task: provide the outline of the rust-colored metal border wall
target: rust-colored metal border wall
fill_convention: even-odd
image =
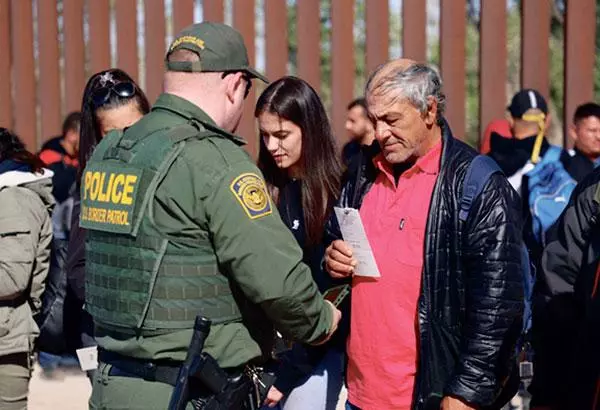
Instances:
[[[494,119],[503,118],[506,105],[507,54],[506,41],[507,30],[506,5],[502,2],[487,1],[482,3],[481,18],[481,32],[479,61],[480,67],[480,97],[479,112],[481,128],[480,135],[488,122]]]
[[[248,51],[248,55],[251,65],[255,64],[255,0],[234,0],[233,5],[233,24],[240,32],[244,38]],[[248,141],[247,150],[253,158],[257,158],[258,148],[258,136],[256,130],[254,116],[253,116],[256,97],[256,86],[253,86],[250,91],[245,103],[243,116],[237,133]]]
[[[568,0],[567,5],[565,31],[565,60],[564,83],[565,88],[564,121],[564,141],[567,146],[571,146],[573,142],[568,140],[568,127],[571,123],[574,112],[578,105],[593,100],[595,52],[595,41],[596,5],[594,0]]]
[[[287,8],[286,0],[269,0],[265,2],[265,28],[266,34],[265,38],[266,44],[266,74],[269,79],[277,79],[287,74],[288,52]]]
[[[537,1],[526,0],[521,3],[522,10],[521,27],[522,38],[521,59],[522,63],[521,68],[521,84],[522,88],[533,88],[537,90],[547,99],[549,98],[549,47],[550,25],[550,12],[551,2],[547,0]]]
[[[203,5],[204,17],[203,15],[204,20],[208,21],[219,22],[224,22],[224,7],[223,0],[204,0],[202,4]]]
[[[173,32],[175,33],[193,23],[194,15],[194,0],[176,0],[172,2],[173,4]]]
[[[318,93],[320,90],[321,79],[320,68],[320,52],[321,48],[320,43],[321,39],[320,30],[321,25],[320,20],[320,4],[319,0],[302,0],[297,3],[297,30],[298,34],[297,39],[298,47],[297,58],[298,76],[306,80]]]
[[[426,40],[426,12],[427,2],[422,0],[403,0],[402,15],[411,18],[403,18],[402,35],[403,56],[417,61],[425,61],[427,56],[426,49],[427,45]]]
[[[95,73],[107,69],[111,67],[110,48],[110,34],[109,30],[110,24],[110,5],[109,0],[96,0],[87,2],[88,12],[89,35],[90,69],[91,73]]]
[[[389,18],[381,18],[381,16],[389,16],[389,5],[387,0],[371,0],[366,8],[366,65],[367,73],[371,72],[389,59],[389,44],[390,32]]]
[[[332,26],[331,78],[332,96],[331,118],[334,135],[342,142],[345,138],[345,129],[346,107],[353,97],[353,87],[355,71],[353,26],[354,20],[354,11],[352,7],[348,7],[347,0],[332,0],[331,14]]]
[[[11,23],[19,22],[11,25],[13,59],[12,76],[14,83],[13,87],[14,115],[15,120],[14,128],[28,148],[35,149],[38,144],[37,132],[35,119],[37,115],[36,108],[36,86],[33,41],[33,18],[32,1],[11,0]]]
[[[57,0],[0,0],[0,79],[0,125],[15,129],[31,149],[37,149],[44,140],[59,133],[62,117],[71,111],[80,109],[82,93],[87,78],[93,73],[111,67],[114,52],[116,65],[138,79],[151,100],[155,100],[162,88],[167,27],[173,33],[193,22],[196,7],[201,7],[204,20],[225,21],[226,0],[172,0],[172,14],[167,16],[165,0],[143,0],[144,38],[138,38],[138,0],[62,0],[62,10]],[[245,38],[251,62],[257,62],[255,25],[264,24],[256,16],[264,15],[265,47],[264,68],[271,81],[288,73],[290,56],[295,58],[298,76],[305,79],[320,93],[324,80],[331,84],[331,119],[336,136],[343,141],[345,136],[344,124],[347,104],[354,97],[356,65],[354,29],[356,25],[355,0],[299,0],[292,6],[285,0],[232,0],[233,23]],[[595,52],[595,0],[567,0],[565,18],[564,126],[568,127],[576,106],[593,98],[593,76]],[[503,116],[506,104],[507,50],[507,1],[481,1],[479,57],[480,88],[479,103],[479,121],[482,129],[490,120]],[[389,58],[390,34],[390,14],[400,11],[402,16],[402,56],[421,61],[427,59],[427,3],[423,0],[403,0],[402,10],[389,10],[388,0],[365,0],[365,75]],[[441,0],[440,5],[440,67],[448,100],[446,115],[457,137],[464,139],[466,106],[466,0]],[[549,42],[552,6],[550,0],[522,0],[521,5],[521,86],[537,89],[549,98]],[[259,87],[252,88],[238,133],[249,141],[248,150],[253,156],[257,155],[258,141],[253,111]],[[323,46],[321,36],[324,10],[331,11],[331,43]],[[295,15],[297,46],[295,56],[289,53],[289,17]],[[331,49],[331,78],[322,78],[322,47]],[[111,40],[111,21],[114,17],[116,36]],[[139,61],[139,47],[144,51],[144,62]],[[264,4],[264,11],[255,9],[258,4]]]
[[[144,7],[145,20],[144,20],[146,48],[145,49],[145,90],[150,102],[153,103],[161,92],[162,86],[164,67],[164,57],[166,49],[165,32],[166,34],[165,13],[165,7],[164,0],[145,0]]]
[[[60,82],[59,61],[58,26],[58,19],[57,4],[55,0],[37,0],[38,11],[39,49],[39,85],[38,89],[41,113],[41,136],[45,139],[54,135],[57,130],[61,128]]]
[[[84,5],[83,0],[63,0],[63,40],[65,98],[66,112],[77,111],[81,109],[81,105],[82,95],[86,80],[85,71],[85,48],[83,31],[84,24],[83,20],[84,12]]]
[[[465,0],[458,0],[448,1],[441,1],[440,42],[440,56],[441,74],[443,78],[447,102],[446,117],[453,132],[454,136],[461,139],[465,137],[465,85],[465,80],[466,14],[466,5]]]
[[[117,66],[121,68],[129,74],[134,80],[138,81],[138,64],[137,27],[137,13],[136,0],[120,0],[115,2],[116,10],[117,40]]]
[[[0,50],[4,50],[3,58],[0,58],[0,78],[3,79],[0,83],[0,127],[13,129],[13,107],[11,91],[12,77],[11,70],[12,62],[11,37],[10,33],[11,27],[10,4],[10,0],[0,0]]]

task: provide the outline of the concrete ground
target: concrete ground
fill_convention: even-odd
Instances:
[[[91,386],[85,374],[77,369],[59,369],[49,378],[43,375],[37,364],[30,385],[30,389],[28,410],[88,410],[88,399],[91,392]],[[523,401],[519,398],[515,398],[512,403],[512,406],[506,405],[505,410],[519,409],[524,410],[528,409],[528,397]],[[344,405],[346,401],[346,391],[344,388],[340,395],[340,399],[336,410],[344,410]]]
[[[39,366],[37,364],[30,385],[29,403],[28,410],[83,410],[88,409],[88,399],[91,392],[91,386],[85,374],[77,369],[57,369],[50,379],[44,376]],[[338,406],[338,410],[343,410],[346,396],[345,389],[340,396],[340,402]]]
[[[91,392],[91,385],[84,373],[77,369],[58,369],[53,373],[51,378],[45,377],[42,373],[41,368],[36,364],[30,386],[28,410],[83,410],[88,408],[88,399]]]

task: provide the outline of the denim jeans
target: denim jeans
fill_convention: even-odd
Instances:
[[[38,359],[40,366],[45,370],[52,370],[62,366],[67,367],[78,367],[79,364],[77,359],[74,355],[68,354],[60,355],[56,355],[51,353],[40,351],[38,354]]]
[[[345,410],[362,410],[358,407],[353,405],[348,401],[347,401],[345,406]]]
[[[282,400],[274,409],[281,410],[304,410],[308,409],[331,410],[335,410],[339,397],[343,382],[343,362],[344,358],[343,353],[333,349],[327,353],[319,364],[302,384],[292,390],[289,395]]]

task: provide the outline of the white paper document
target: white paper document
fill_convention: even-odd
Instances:
[[[379,271],[371,248],[366,235],[358,209],[348,208],[343,208],[335,207],[334,210],[338,220],[344,241],[352,248],[353,256],[358,262],[357,266],[354,274],[358,276],[377,277],[381,276]]]
[[[93,346],[89,347],[83,348],[76,350],[81,369],[84,371],[93,370],[97,369],[98,365],[98,357],[97,346]]]

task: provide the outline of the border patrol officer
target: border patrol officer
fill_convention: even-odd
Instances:
[[[324,343],[336,329],[341,314],[320,295],[291,233],[283,225],[267,192],[260,172],[242,148],[244,141],[234,134],[242,114],[244,101],[253,78],[268,80],[250,67],[242,36],[227,25],[204,22],[187,27],[175,38],[166,55],[165,90],[148,115],[125,131],[109,133],[96,148],[83,174],[81,225],[88,229],[86,248],[86,309],[93,315],[99,351],[99,367],[93,382],[90,409],[166,409],[180,364],[185,358],[196,314],[208,317],[213,324],[204,348],[229,374],[236,374],[248,363],[263,361],[271,353],[274,326],[287,338],[313,344]]]

